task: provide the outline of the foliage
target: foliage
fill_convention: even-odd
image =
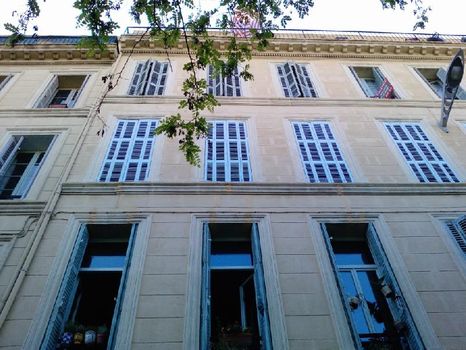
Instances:
[[[251,57],[252,47],[262,50],[266,48],[273,35],[273,30],[286,26],[294,13],[301,18],[305,17],[314,5],[314,0],[217,0],[217,6],[204,10],[193,0],[132,0],[131,15],[136,23],[141,23],[142,18],[146,18],[149,24],[148,32],[153,40],[160,42],[167,51],[181,42],[187,48],[189,61],[182,67],[188,74],[188,78],[183,82],[182,91],[184,98],[179,104],[179,109],[189,112],[190,118],[186,119],[179,113],[170,116],[161,121],[155,133],[179,139],[179,147],[190,164],[200,165],[200,148],[195,140],[205,137],[208,131],[208,123],[201,113],[207,110],[211,112],[220,104],[213,95],[206,93],[207,81],[198,77],[198,73],[211,65],[216,75],[229,76],[241,65],[240,76],[245,80],[253,79],[247,62]],[[88,28],[91,36],[82,44],[92,49],[104,49],[110,35],[118,28],[118,24],[112,18],[112,13],[121,9],[123,0],[74,0],[74,7],[80,11],[76,25]],[[209,35],[209,28],[216,27],[226,31],[235,26],[232,21],[233,13],[238,10],[257,18],[260,28],[251,30],[247,38],[232,37],[224,49],[217,49]],[[18,25],[6,24],[5,28],[12,32],[10,43],[13,44],[22,39],[30,21],[40,15],[39,0],[27,0],[27,10],[19,16]],[[418,18],[414,28],[424,28],[424,23],[428,20],[426,15],[430,8],[425,8],[421,0],[408,0],[415,7],[414,14]],[[384,8],[404,9],[409,3],[405,0],[380,0]],[[121,76],[120,72],[115,83],[109,76],[107,93],[117,84]]]

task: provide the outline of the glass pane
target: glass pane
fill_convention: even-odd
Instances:
[[[351,310],[351,319],[358,333],[358,334],[365,333],[369,333],[369,329],[366,320],[364,316],[363,307],[363,302],[358,293],[352,277],[351,272],[340,272],[338,275],[343,286],[344,292],[344,298],[348,306],[349,310]]]
[[[335,256],[336,263],[338,266],[345,265],[357,265],[374,264],[373,258],[370,253],[366,242],[352,242],[336,241],[332,240],[332,245]]]
[[[252,268],[252,258],[251,254],[245,253],[230,253],[232,254],[224,253],[220,254],[211,254],[211,268],[223,268],[231,267]]]
[[[383,333],[385,330],[384,320],[390,315],[384,315],[383,309],[381,304],[384,302],[383,297],[377,289],[378,279],[375,271],[364,271],[362,272],[357,272],[359,282],[361,286],[365,301],[366,301],[371,317],[371,322],[375,332],[378,333]],[[376,300],[376,294],[378,291],[378,297]]]

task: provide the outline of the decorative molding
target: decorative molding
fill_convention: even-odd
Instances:
[[[272,183],[170,183],[133,182],[135,183],[65,183],[62,188],[62,195],[119,195],[126,194],[146,196],[152,194],[156,194],[207,195],[217,195],[221,194],[236,195],[292,195],[317,196],[340,195],[393,196],[411,195],[422,196],[451,195],[466,195],[466,183],[434,184],[420,184],[416,183],[394,184],[352,183],[341,184],[329,183],[310,184],[298,183],[286,183],[282,184]]]
[[[17,117],[26,118],[86,118],[90,112],[90,108],[71,108],[67,109],[65,108],[61,109],[47,108],[34,108],[30,109],[0,109],[0,118],[19,118]]]
[[[315,98],[283,98],[279,97],[273,98],[269,97],[265,98],[258,98],[240,97],[234,98],[216,97],[221,106],[235,105],[256,106],[324,106],[339,107],[346,106],[369,107],[383,107],[392,108],[396,107],[407,108],[435,108],[440,109],[441,100],[416,100],[394,99],[372,99],[368,98],[354,99]],[[138,96],[114,95],[105,98],[104,103],[113,104],[136,104],[140,105],[147,104],[177,104],[182,98],[182,96],[150,96],[152,97]],[[457,100],[455,103],[455,110],[466,108],[466,101]]]
[[[5,215],[37,215],[41,213],[45,207],[46,203],[47,202],[16,199],[14,200],[0,200],[0,216]]]

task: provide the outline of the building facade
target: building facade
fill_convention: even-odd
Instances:
[[[249,66],[256,79],[244,83],[236,73],[231,77],[215,76],[210,68],[202,74],[221,104],[213,113],[207,113],[210,129],[207,139],[198,141],[202,151],[200,168],[186,163],[176,141],[152,134],[162,117],[177,113],[187,54],[182,44],[168,52],[136,31],[111,44],[109,52],[89,56],[70,38],[38,38],[0,49],[0,349],[53,349],[82,333],[95,349],[466,349],[466,127],[466,82],[461,84],[446,133],[439,127],[441,91],[448,63],[459,48],[464,48],[465,37],[398,34],[313,32],[277,33],[267,51],[255,52]],[[107,93],[102,78],[111,74],[119,79],[115,87]],[[217,47],[225,47],[228,37],[214,33]]]

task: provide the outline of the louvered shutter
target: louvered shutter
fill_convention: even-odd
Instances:
[[[90,75],[86,75],[79,89],[72,99],[68,105],[69,109],[70,108],[74,107],[76,103],[81,95],[83,90],[88,82],[90,78]]]
[[[211,244],[211,237],[208,224],[204,223],[203,229],[202,262],[201,291],[201,320],[200,343],[200,350],[210,350],[211,326],[211,271],[210,266]]]
[[[294,64],[297,74],[299,83],[304,97],[317,97],[317,95],[314,88],[308,71],[305,65],[301,64]]]
[[[448,228],[451,235],[457,244],[460,249],[463,253],[465,258],[466,258],[466,215],[462,216],[456,220],[448,222],[446,224]]]
[[[3,148],[0,154],[0,176],[4,175],[9,165],[10,161],[14,158],[24,139],[24,137],[22,136],[12,136],[8,141],[6,145]]]
[[[89,238],[88,232],[86,227],[84,224],[81,228],[77,238],[64,275],[62,281],[48,325],[41,347],[41,350],[52,350],[56,349],[56,345],[63,331],[65,323],[69,316],[78,284],[79,271]]]
[[[135,240],[136,240],[137,224],[133,224],[130,235],[126,252],[125,263],[120,281],[120,283],[116,301],[113,314],[107,349],[114,349],[115,341],[118,329],[118,324],[121,313],[122,303],[123,305],[125,291],[126,287],[126,281],[131,263],[132,254]]]
[[[351,336],[356,345],[357,343],[359,349],[361,347],[360,340],[356,327],[351,317],[352,312],[345,295],[344,287],[342,282],[340,279],[339,271],[338,270],[335,257],[331,243],[331,238],[329,235],[325,224],[321,223],[320,225],[327,250],[332,267],[338,289],[339,294],[348,319],[348,325],[351,330]]]
[[[36,152],[33,156],[29,162],[20,179],[12,192],[12,196],[15,198],[20,198],[24,197],[32,184],[42,164],[45,157],[46,152]]]
[[[162,95],[165,87],[167,71],[168,67],[168,63],[165,63],[157,61],[153,61],[152,64],[151,70],[147,87],[144,93],[146,95]]]
[[[408,344],[411,350],[420,350],[425,348],[410,314],[409,308],[405,301],[394,274],[392,270],[383,248],[379,240],[372,224],[369,223],[366,237],[370,251],[377,266],[377,274],[380,280],[381,278],[388,285],[395,295],[395,298],[387,298],[387,302],[396,325],[399,325],[401,330],[400,333]]]
[[[287,63],[277,66],[278,73],[285,97],[300,97],[300,92],[298,88],[297,82],[292,69],[292,64]]]
[[[13,76],[14,75],[10,74],[5,76],[4,75],[3,80],[0,81],[0,91],[2,90],[11,79]]]
[[[254,269],[254,281],[256,298],[256,302],[258,322],[261,341],[261,350],[272,350],[272,343],[270,331],[270,320],[269,320],[265,281],[263,268],[259,234],[257,224],[253,223],[252,225],[251,240]]]
[[[47,108],[55,95],[58,89],[59,85],[58,76],[54,75],[42,94],[40,98],[38,100],[35,107],[38,108]]]
[[[144,86],[146,82],[147,78],[147,76],[150,66],[150,60],[146,60],[148,61],[138,63],[137,65],[132,79],[130,88],[128,92],[129,95],[143,95],[144,93]]]

